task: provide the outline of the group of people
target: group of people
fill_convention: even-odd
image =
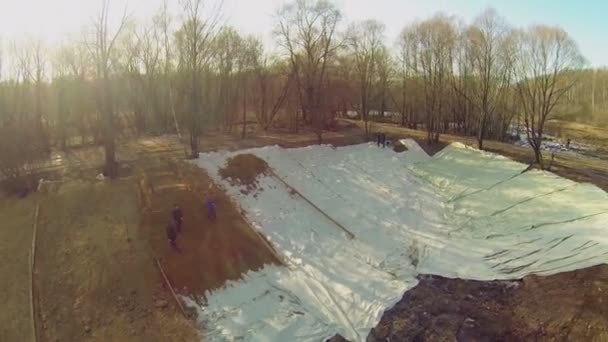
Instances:
[[[167,238],[172,248],[178,249],[176,243],[177,237],[181,232],[182,228],[182,224],[184,215],[180,207],[176,203],[171,212],[171,216],[167,224],[166,229]],[[210,220],[215,221],[217,216],[216,211],[216,202],[211,199],[207,201],[207,215]]]
[[[377,141],[376,139],[377,145],[377,146],[381,146],[384,148],[390,145],[390,142],[387,138],[386,134],[382,132],[378,132],[376,135]]]

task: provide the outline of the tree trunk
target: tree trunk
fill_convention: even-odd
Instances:
[[[542,170],[543,168],[543,161],[541,147],[539,146],[533,145],[533,149],[535,154],[535,159],[536,163],[538,163]]]
[[[243,106],[242,113],[242,120],[243,118],[242,131],[241,138],[243,138],[243,140],[246,136],[246,95],[247,97],[246,90],[246,85],[243,89],[243,99],[242,108]]]
[[[103,118],[103,127],[105,158],[104,174],[108,177],[112,179],[117,176],[117,170],[115,156],[115,145],[113,111],[113,106],[109,78],[107,69],[103,71],[102,88],[103,94],[102,98]]]

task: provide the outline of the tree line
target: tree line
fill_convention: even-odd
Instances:
[[[187,139],[192,155],[196,157],[206,132],[217,129],[245,137],[251,124],[264,130],[285,128],[296,133],[302,126],[312,129],[322,143],[323,133],[337,116],[352,113],[365,122],[366,135],[371,133],[370,121],[391,118],[404,126],[426,130],[429,142],[437,141],[442,132],[455,132],[476,137],[480,149],[486,139],[506,140],[512,123],[522,123],[538,162],[542,164],[541,142],[547,117],[588,111],[601,113],[608,103],[607,71],[584,69],[585,61],[573,39],[560,27],[540,25],[523,28],[513,27],[493,9],[485,10],[470,23],[443,14],[405,25],[396,42],[387,42],[384,23],[374,19],[346,23],[339,8],[330,0],[292,0],[279,8],[273,20],[273,33],[277,43],[276,49],[269,49],[258,37],[246,34],[224,24],[220,2],[201,0],[180,0],[180,13],[169,13],[167,1],[151,19],[136,24],[126,13],[116,28],[108,26],[109,0],[103,0],[93,23],[58,46],[48,47],[38,39],[4,42],[0,57],[0,69],[9,71],[0,75],[0,167],[3,177],[14,177],[23,172],[23,163],[44,156],[53,146],[61,148],[88,143],[103,144],[106,154],[104,173],[111,177],[116,175],[115,141],[124,135],[176,133]],[[3,69],[2,61],[11,62]]]

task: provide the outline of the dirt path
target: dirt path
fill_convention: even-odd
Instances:
[[[170,159],[158,160],[157,167],[147,167],[142,171],[149,186],[148,190],[150,207],[146,210],[149,214],[142,227],[148,237],[155,253],[160,259],[170,281],[179,293],[201,295],[206,291],[221,287],[228,280],[236,280],[245,272],[259,269],[266,264],[278,264],[279,261],[257,233],[250,227],[239,211],[222,190],[218,189],[204,172],[192,165]],[[182,233],[177,240],[179,251],[173,250],[168,244],[164,229],[175,202],[181,207],[184,213]],[[218,218],[214,221],[208,219],[205,205],[207,198],[216,201]]]
[[[196,339],[196,332],[189,321],[179,319],[175,309],[168,305],[170,298],[162,286],[162,281],[139,229],[139,212],[136,185],[130,180],[119,180],[112,182],[68,182],[62,185],[56,193],[52,193],[40,201],[40,217],[38,233],[36,288],[38,300],[38,311],[40,341],[191,341]],[[155,303],[160,302],[164,304],[156,308]]]
[[[31,326],[30,309],[30,282],[29,261],[32,238],[32,232],[34,213],[36,205],[36,199],[34,195],[26,199],[17,201],[0,196],[0,260],[0,277],[3,289],[0,293],[0,301],[3,305],[0,311],[0,341],[32,341],[33,333]]]

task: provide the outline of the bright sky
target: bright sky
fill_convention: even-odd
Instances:
[[[335,0],[345,15],[345,22],[362,19],[378,19],[386,24],[388,43],[392,45],[402,27],[413,20],[426,18],[438,12],[455,15],[468,22],[486,7],[493,7],[514,26],[526,26],[536,23],[554,24],[563,27],[578,43],[581,51],[593,66],[608,66],[608,26],[605,22],[605,18],[608,13],[608,1],[601,0],[569,1],[543,0]],[[29,35],[40,36],[47,42],[60,42],[66,33],[79,31],[83,26],[89,24],[101,4],[101,0],[0,0],[0,36],[4,41]],[[274,11],[286,0],[224,0],[224,16],[226,21],[243,31],[261,36],[267,42],[273,42],[271,33]],[[110,8],[112,16],[117,22],[126,5],[130,13],[138,20],[151,17],[160,6],[163,0],[111,0]],[[180,7],[178,0],[169,0],[170,11],[178,16]]]

